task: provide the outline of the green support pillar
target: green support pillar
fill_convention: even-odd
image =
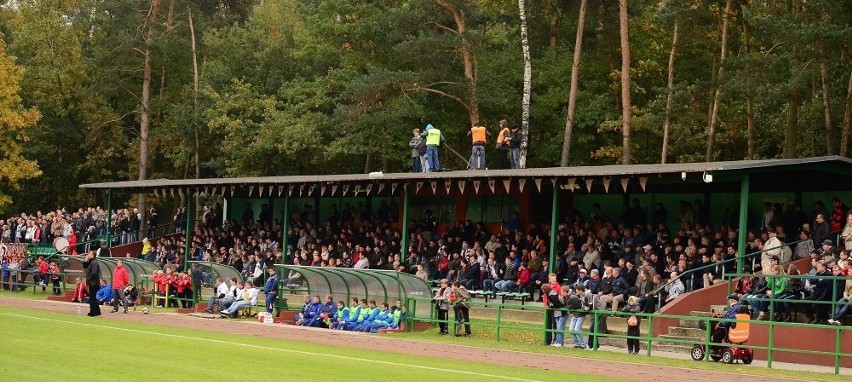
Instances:
[[[185,243],[184,252],[185,256],[183,265],[184,271],[188,271],[189,269],[188,263],[190,255],[192,234],[194,219],[194,208],[193,204],[194,198],[192,195],[186,195],[186,216],[185,239]]]
[[[742,273],[744,266],[744,260],[747,232],[747,221],[749,197],[750,179],[748,175],[744,175],[741,181],[739,220],[737,248],[738,257],[736,264],[737,273]]]
[[[105,238],[107,248],[111,248],[111,242],[112,236],[111,238],[112,224],[112,194],[111,189],[107,189],[107,193],[106,228],[106,240]]]
[[[407,264],[407,259],[409,240],[409,231],[407,223],[408,222],[409,204],[409,194],[406,188],[404,188],[403,193],[403,214],[401,224],[402,235],[401,241],[401,245],[400,252],[401,250],[400,260],[403,264]]]
[[[550,233],[549,252],[550,250],[549,261],[549,266],[548,273],[555,273],[556,251],[555,245],[556,243],[556,238],[558,231],[557,227],[558,223],[559,199],[559,188],[558,184],[554,179],[552,202],[552,211]]]
[[[282,241],[282,260],[284,264],[290,264],[290,260],[288,256],[289,238],[290,212],[290,200],[289,193],[284,195],[284,213],[282,227],[283,234]]]

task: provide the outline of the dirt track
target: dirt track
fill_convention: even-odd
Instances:
[[[544,365],[551,370],[592,375],[628,378],[637,381],[722,381],[729,382],[794,381],[790,379],[770,377],[745,376],[726,372],[711,372],[636,363],[585,360],[575,357],[539,354],[410,340],[394,338],[390,335],[374,335],[296,327],[288,325],[263,325],[253,322],[206,319],[174,314],[154,314],[145,316],[138,312],[127,314],[108,314],[108,309],[104,309],[105,315],[91,320],[103,320],[128,321],[203,330],[307,342],[306,330],[311,332],[308,342],[417,355],[427,355],[462,360],[534,368],[539,368]],[[79,304],[0,297],[0,305],[53,311],[74,314]],[[352,336],[359,336],[357,341],[351,341]]]

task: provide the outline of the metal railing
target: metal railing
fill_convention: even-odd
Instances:
[[[597,330],[585,330],[570,332],[567,327],[562,331],[566,336],[566,341],[571,334],[579,334],[590,341],[594,350],[598,350],[602,339],[638,340],[646,345],[645,353],[649,356],[653,355],[654,347],[675,345],[686,346],[702,346],[705,350],[714,347],[732,347],[766,351],[767,355],[767,367],[771,369],[776,353],[785,353],[819,355],[833,358],[834,374],[840,374],[841,360],[852,357],[852,353],[841,352],[841,339],[846,332],[852,331],[852,327],[818,325],[795,323],[749,320],[753,332],[755,327],[767,326],[769,335],[767,345],[734,344],[712,341],[712,335],[715,324],[722,322],[739,322],[735,319],[710,317],[674,315],[655,313],[630,313],[607,310],[586,310],[586,319],[591,325],[584,323],[585,328],[599,328],[610,316],[625,318],[633,316],[641,319],[639,335],[631,335],[608,333]],[[495,341],[501,341],[501,332],[516,331],[539,334],[544,338],[548,333],[554,334],[560,331],[548,328],[544,325],[539,326],[503,320],[503,310],[525,309],[544,313],[547,309],[542,306],[491,303],[487,305],[495,310],[497,320],[472,320],[463,324],[469,324],[472,328],[493,329]],[[805,328],[830,330],[835,334],[831,337],[834,343],[833,351],[810,350],[776,346],[774,332],[780,328]],[[654,322],[661,319],[672,319],[693,322],[704,331],[703,338],[687,339],[662,337],[653,335]],[[437,319],[434,301],[427,298],[408,298],[404,301],[408,312],[414,312],[417,304],[431,304],[433,313],[428,317],[417,317],[410,313],[406,318],[406,330],[411,331],[414,324],[418,322],[436,325],[440,323],[451,325],[462,325],[450,317],[446,320]],[[468,306],[485,307],[485,303],[470,301]],[[709,351],[705,353],[704,361],[710,361]]]

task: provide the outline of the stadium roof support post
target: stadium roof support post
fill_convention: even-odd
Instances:
[[[553,182],[552,209],[549,244],[549,264],[548,273],[555,273],[556,252],[555,243],[556,243],[557,227],[559,207],[559,189],[558,182],[554,177]]]
[[[288,233],[290,222],[290,200],[289,193],[284,193],[284,212],[282,229],[283,233],[281,250],[282,249],[282,260],[285,265],[290,264],[289,253],[289,231]]]
[[[737,250],[738,257],[736,263],[737,273],[743,273],[744,264],[745,246],[747,235],[747,226],[750,180],[749,175],[746,174],[742,176],[741,183],[739,212],[739,216]]]
[[[191,248],[192,228],[192,224],[194,220],[194,208],[193,203],[194,197],[187,192],[186,199],[186,209],[185,213],[186,217],[185,238],[184,249],[184,261],[183,263],[184,271],[189,271],[188,264]]]
[[[107,202],[106,207],[107,205],[106,218],[107,219],[106,226],[106,240],[105,238],[107,248],[111,248],[111,242],[112,220],[112,193],[111,189],[106,189],[107,198]]]
[[[401,253],[401,257],[400,259],[403,264],[407,264],[408,255],[409,237],[408,217],[409,209],[409,193],[406,187],[403,191],[403,214],[401,224]]]

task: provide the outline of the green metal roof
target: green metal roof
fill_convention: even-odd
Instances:
[[[157,190],[191,190],[221,192],[232,187],[237,189],[254,188],[261,192],[261,186],[271,195],[274,189],[280,195],[283,189],[329,185],[333,186],[364,185],[378,183],[411,184],[436,180],[455,181],[498,181],[524,179],[555,179],[562,181],[572,178],[580,179],[601,178],[634,178],[649,177],[655,182],[662,178],[679,181],[684,173],[693,182],[701,182],[701,177],[694,174],[711,173],[717,181],[732,180],[731,176],[739,176],[743,174],[764,174],[768,173],[805,171],[824,172],[852,176],[852,159],[836,156],[823,157],[691,163],[614,165],[516,169],[512,170],[490,170],[480,171],[472,170],[423,173],[389,173],[279,176],[191,179],[159,179],[82,184],[79,188],[95,190],[121,190],[129,192],[153,192]]]

